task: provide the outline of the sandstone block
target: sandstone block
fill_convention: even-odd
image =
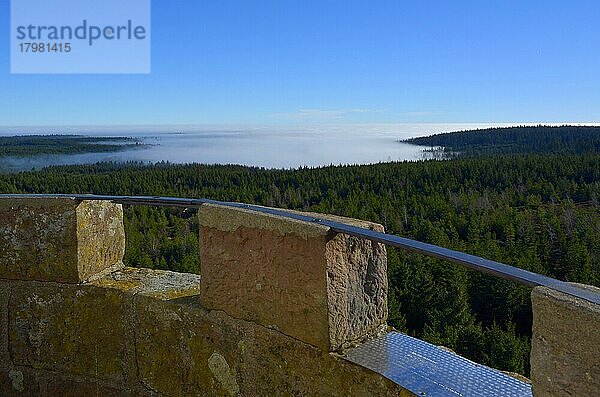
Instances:
[[[201,395],[222,396],[411,396],[414,395],[386,378],[306,343],[255,323],[236,319],[221,311],[209,311],[202,307],[197,296],[174,300],[159,300],[140,295],[136,300],[137,336],[136,341],[141,382],[149,389],[171,396]]]
[[[175,301],[199,294],[200,276],[167,271],[133,268],[125,268],[93,281],[94,286],[122,291],[132,298],[132,304],[128,311],[128,318],[133,319],[129,327],[135,331],[136,361],[136,371],[139,375],[138,384],[142,386],[141,390],[172,396],[198,395],[198,390],[207,390],[203,383],[213,380],[206,365],[199,369],[204,369],[207,376],[199,383],[194,359],[190,355],[193,348],[190,344],[198,343],[198,339],[193,337],[202,333],[195,329],[193,335],[186,334],[186,339],[178,336],[182,329],[191,329],[196,322],[196,318],[183,316],[164,309],[160,304],[164,301]],[[216,393],[218,389],[210,389]]]
[[[203,395],[218,396],[234,395],[237,388],[236,376],[232,367],[223,363],[232,363],[233,357],[224,357],[213,365],[220,377],[214,376],[208,363],[213,353],[221,351],[216,345],[221,344],[228,336],[223,334],[224,330],[215,328],[203,318],[202,312],[190,310],[174,305],[169,305],[162,301],[145,296],[136,297],[136,347],[140,381],[146,387],[161,394],[173,396]],[[223,387],[219,381],[226,382]]]
[[[251,211],[214,205],[203,205],[199,210],[202,285],[201,296],[203,305],[208,308],[222,310],[234,317],[258,323],[328,351],[334,351],[373,332],[387,321],[387,262],[385,246],[334,232],[322,225]],[[381,225],[349,219],[318,214],[311,214],[382,231]]]
[[[0,200],[0,273],[0,278],[11,279],[68,282],[75,283],[87,280],[108,268],[121,262],[124,254],[125,241],[122,206],[104,201],[79,201],[64,198],[42,199],[30,199],[12,198]]]
[[[122,383],[126,380],[126,372],[129,367],[128,362],[133,356],[133,342],[126,339],[126,316],[123,292],[114,289],[100,288],[90,285],[74,285],[20,281],[14,282],[10,305],[10,347],[15,365],[23,366],[74,375],[85,376]]]
[[[208,367],[208,360],[212,352],[205,341],[213,334],[210,325],[203,321],[197,312],[184,310],[175,305],[168,306],[167,302],[177,302],[188,297],[199,296],[200,276],[196,275],[144,269],[131,269],[127,268],[95,282],[106,286],[110,285],[119,288],[128,288],[128,293],[135,293],[134,310],[131,316],[135,318],[136,340],[136,358],[140,384],[162,395],[176,396],[199,395],[226,395]]]
[[[143,268],[136,268],[126,267],[95,280],[91,284],[98,287],[115,289],[126,293],[131,296],[136,295],[145,296],[162,300],[170,300],[199,294],[200,282],[200,275],[160,270],[154,270]]]
[[[534,396],[588,396],[597,395],[600,390],[600,327],[600,306],[544,287],[535,287],[532,293],[533,319],[531,361],[531,374]],[[599,292],[600,288],[588,286],[581,286]]]

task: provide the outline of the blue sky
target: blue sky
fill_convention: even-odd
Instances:
[[[0,125],[221,124],[388,123],[457,122],[600,122],[600,3],[596,1],[440,1],[218,0],[156,0],[152,2],[152,72],[148,75],[11,75],[9,53],[9,0],[0,1]]]

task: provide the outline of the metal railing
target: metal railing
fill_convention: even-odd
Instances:
[[[12,194],[8,195],[0,195],[0,199],[35,198],[69,198],[77,200],[104,200],[127,205],[147,205],[189,207],[198,207],[204,204],[215,204],[228,207],[237,208],[274,215],[305,222],[316,223],[328,227],[335,232],[342,233],[410,251],[460,264],[468,268],[532,287],[543,286],[600,305],[600,294],[577,286],[572,284],[498,262],[469,254],[406,238],[375,231],[335,221],[287,211],[283,209],[275,209],[255,205],[232,202],[225,202],[201,198],[200,199],[152,196],[118,196],[79,194],[74,195],[64,194]]]

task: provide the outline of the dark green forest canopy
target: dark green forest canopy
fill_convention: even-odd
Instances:
[[[600,127],[590,126],[523,126],[519,127],[493,128],[445,133],[409,139],[402,142],[418,145],[436,147],[443,147],[444,152],[451,156],[460,155],[477,155],[523,153],[549,153],[572,154],[600,153]]]
[[[0,137],[0,157],[12,156],[16,156],[20,157],[47,154],[72,154],[105,152],[112,152],[137,148],[144,145],[136,139],[129,137],[93,137],[78,135],[28,135],[22,136]]]
[[[202,197],[337,214],[380,222],[388,232],[478,255],[564,280],[600,285],[600,154],[577,155],[532,154],[466,158],[444,161],[428,161],[281,170],[270,170],[238,166],[117,164],[53,167],[41,171],[0,175],[0,193],[81,193]],[[528,374],[531,323],[530,288],[469,271],[460,266],[389,248],[388,259],[390,325],[436,344],[444,345],[478,362],[511,371]],[[193,211],[147,207],[128,207],[126,213],[127,247],[125,261],[130,265],[194,272],[200,272],[198,256],[198,225]]]

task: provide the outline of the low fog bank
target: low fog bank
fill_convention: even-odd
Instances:
[[[133,161],[151,163],[163,161],[179,163],[234,164],[272,168],[296,168],[304,166],[314,167],[335,164],[362,164],[430,158],[433,154],[426,152],[430,148],[397,142],[400,140],[460,128],[472,128],[476,125],[439,125],[427,124],[403,125],[388,124],[363,126],[291,127],[287,128],[263,127],[240,129],[233,127],[214,129],[179,126],[156,131],[151,128],[140,130],[113,129],[96,127],[87,130],[81,127],[61,130],[51,129],[39,131],[43,127],[3,130],[2,134],[48,133],[83,134],[93,136],[132,136],[147,146],[137,149],[114,152],[59,155],[40,155],[28,157],[0,157],[0,171],[5,172],[15,172],[41,168],[54,165],[85,164],[100,162],[122,162]]]

